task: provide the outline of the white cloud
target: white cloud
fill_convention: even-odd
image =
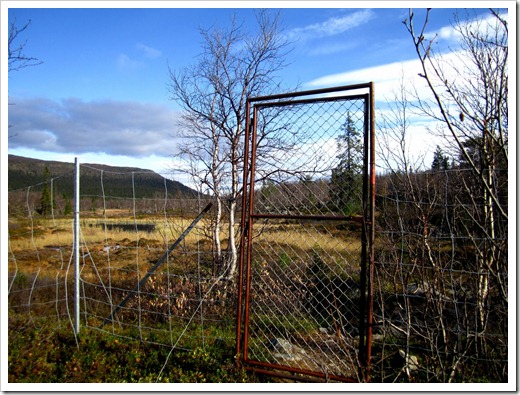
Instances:
[[[144,55],[145,57],[150,58],[156,58],[161,56],[162,52],[159,50],[155,48],[145,45],[141,43],[137,43],[139,44],[136,44],[136,48],[141,51]]]
[[[157,58],[162,56],[162,52],[159,50],[143,44],[141,43],[136,44],[136,49],[138,50],[137,59],[130,56],[125,53],[121,53],[117,58],[117,67],[121,70],[133,70],[140,69],[145,67],[145,58],[150,59]]]
[[[475,32],[477,31],[483,35],[487,35],[492,31],[496,29],[498,21],[493,15],[489,14],[483,18],[479,17],[460,23],[461,27],[465,30]],[[456,29],[453,25],[448,25],[434,31],[425,33],[424,37],[429,40],[433,39],[446,41],[450,44],[459,41],[462,37],[460,29]],[[507,20],[508,18],[508,14],[506,11],[502,16]]]
[[[405,88],[410,91],[415,90],[418,96],[426,100],[431,97],[431,92],[426,83],[425,79],[418,75],[424,73],[418,59],[414,59],[405,61],[390,63],[376,66],[323,76],[303,84],[312,89],[316,88],[337,86],[371,82],[375,82],[375,91],[376,101],[383,102],[387,102],[389,98],[393,97],[395,92],[401,89],[402,80],[405,84]],[[469,73],[474,71],[472,62],[466,62],[467,56],[461,51],[456,51],[441,55],[442,59],[440,63],[446,78],[452,82],[457,76],[459,72],[462,75],[470,75]],[[433,81],[435,82],[434,73],[430,72]]]
[[[392,155],[400,151],[396,141],[386,140],[388,131],[381,127],[380,122],[385,114],[390,114],[388,107],[393,101],[395,96],[402,88],[403,83],[406,91],[414,92],[423,100],[429,100],[433,98],[431,92],[423,78],[418,75],[423,72],[419,60],[412,60],[397,62],[361,69],[323,76],[304,84],[309,88],[319,88],[363,83],[373,81],[375,85],[377,136],[377,149],[378,155]],[[442,143],[437,139],[429,131],[435,129],[438,124],[430,118],[413,114],[413,109],[409,107],[410,124],[406,139],[408,159],[417,166],[422,165],[428,167],[431,163],[435,146]],[[453,80],[458,72],[466,73],[472,67],[471,62],[464,62],[465,57],[463,52],[444,53],[442,65],[446,76],[449,80]],[[384,160],[378,160],[379,171],[383,171],[385,166]],[[409,95],[408,99],[413,102],[415,96]],[[395,165],[395,160],[389,160]]]
[[[123,70],[132,69],[137,69],[143,67],[144,64],[141,62],[133,59],[128,56],[128,55],[124,54],[120,54],[117,59],[117,64],[119,69]]]
[[[398,88],[404,72],[406,81],[407,80],[419,87],[421,82],[417,74],[421,72],[420,64],[418,60],[407,60],[409,61],[397,62],[377,66],[334,74],[324,76],[308,82],[304,85],[313,88],[346,85],[368,82],[375,82],[375,87],[376,99],[382,100],[392,94],[393,91]]]
[[[375,85],[376,100],[382,101],[393,95],[393,91],[400,87],[402,76],[409,85],[414,87],[422,98],[429,96],[430,92],[426,85],[425,80],[417,75],[423,72],[419,60],[412,59],[369,67],[363,69],[351,70],[340,73],[326,75],[308,82],[305,85],[311,88],[328,87],[333,86],[354,84],[373,81]],[[427,39],[435,39],[435,48],[443,59],[440,65],[444,70],[445,75],[448,79],[456,78],[456,74],[462,70],[471,73],[472,62],[464,61],[468,58],[460,49],[461,33],[451,25],[442,27],[433,31],[424,34]],[[462,26],[466,23],[468,31],[477,31],[484,35],[489,35],[499,27],[497,19],[490,14],[484,17],[480,16],[466,22],[461,22]],[[327,31],[334,31],[335,23],[331,23],[331,29],[320,28],[321,25],[326,25],[327,21],[322,24],[312,25],[301,29],[316,33],[322,30]],[[371,13],[358,15],[361,11],[349,15],[360,23],[371,18]],[[509,14],[505,13],[501,15],[507,20]],[[316,47],[312,51],[318,51],[320,47]],[[345,21],[345,27],[350,25]],[[447,53],[441,54],[444,49]],[[336,25],[341,26],[341,22]],[[328,47],[323,47],[325,51]]]
[[[374,17],[373,11],[369,9],[364,9],[342,16],[330,18],[323,22],[292,29],[289,33],[289,37],[294,39],[295,38],[306,39],[328,37],[340,34],[351,29],[364,24]]]
[[[444,27],[440,29],[437,33],[439,38],[446,40],[451,40],[449,41],[457,40],[461,38],[461,36],[460,32],[456,30],[452,27],[448,27]]]
[[[9,131],[9,150],[27,148],[58,153],[103,153],[113,155],[125,155],[131,157],[168,156],[175,152],[175,141],[172,137],[175,133],[175,127],[178,113],[164,106],[152,104],[106,100],[88,102],[74,98],[57,101],[45,98],[33,98],[25,99],[15,98],[16,105],[9,108],[9,122],[12,126]]]

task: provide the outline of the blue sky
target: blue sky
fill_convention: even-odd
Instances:
[[[2,146],[7,140],[9,153],[43,159],[73,162],[76,156],[81,163],[98,163],[134,166],[151,169],[163,174],[173,165],[171,154],[175,154],[175,120],[179,114],[179,107],[168,96],[168,67],[174,70],[193,64],[201,49],[199,27],[228,26],[233,14],[247,26],[254,26],[254,8],[234,8],[236,4],[270,8],[273,13],[278,12],[287,37],[294,41],[293,50],[287,58],[288,65],[280,75],[281,84],[289,89],[299,84],[302,90],[361,82],[376,81],[376,100],[382,104],[397,86],[401,71],[414,73],[416,61],[411,39],[402,22],[407,15],[409,6],[427,3],[396,2],[364,3],[340,2],[207,2],[134,2],[138,8],[105,8],[106,2],[41,2],[3,1],[2,6],[2,50],[4,54],[7,30],[6,9],[9,24],[16,18],[18,26],[32,20],[20,39],[26,41],[25,54],[42,60],[43,64],[13,72],[1,80],[9,82],[7,91],[9,107],[3,99],[2,115],[8,112],[9,138],[4,133],[6,122],[2,123]],[[456,43],[450,27],[455,10],[452,2],[438,2],[433,4],[428,34],[438,34],[438,46],[445,49]],[[469,2],[478,14],[485,14],[487,2]],[[107,3],[111,7],[129,6],[127,2]],[[416,18],[420,21],[425,9],[415,9]],[[73,5],[78,8],[59,8]],[[157,5],[163,8],[146,8]]]

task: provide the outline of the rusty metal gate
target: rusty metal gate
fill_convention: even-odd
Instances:
[[[373,83],[253,98],[247,101],[248,124],[246,130],[242,210],[242,234],[239,273],[237,340],[238,363],[257,372],[299,380],[356,382],[369,380],[372,330],[374,210],[375,193],[374,106]]]

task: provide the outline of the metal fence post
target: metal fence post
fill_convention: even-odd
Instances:
[[[74,235],[73,239],[74,259],[74,269],[75,273],[74,282],[74,329],[76,336],[79,332],[80,328],[80,268],[79,245],[79,239],[80,235],[79,222],[80,200],[80,172],[78,159],[75,157],[75,166],[74,201]]]

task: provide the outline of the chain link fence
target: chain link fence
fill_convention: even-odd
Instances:
[[[362,276],[362,267],[366,266],[368,229],[363,226],[368,215],[368,95],[347,95],[347,96],[283,101],[266,100],[255,104],[253,121],[255,128],[253,137],[251,167],[252,171],[249,193],[250,210],[247,243],[246,281],[244,347],[244,361],[257,369],[266,368],[289,372],[299,377],[310,376],[343,381],[360,381],[360,336],[366,315],[364,298],[365,280]]]

